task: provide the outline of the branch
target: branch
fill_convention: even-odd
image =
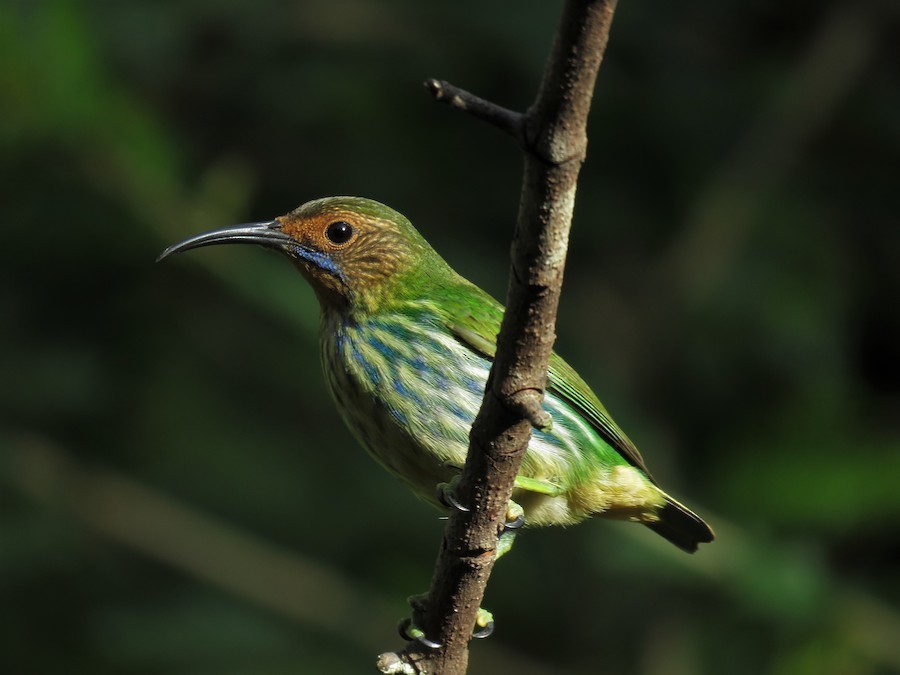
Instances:
[[[512,246],[507,306],[498,338],[498,346],[482,405],[471,430],[468,457],[456,492],[460,502],[472,506],[470,512],[451,511],[428,597],[413,606],[414,621],[439,647],[433,650],[414,640],[399,654],[385,654],[379,657],[387,672],[436,673],[460,675],[466,672],[469,640],[492,567],[514,481],[531,436],[532,424],[542,426],[547,422],[541,406],[552,345],[578,174],[585,157],[587,144],[586,125],[596,77],[607,41],[616,0],[567,0],[536,100],[525,114],[512,112],[444,82],[430,80],[425,84],[437,99],[465,111],[515,136],[523,149],[525,166],[516,230]]]
[[[446,103],[452,107],[466,112],[493,125],[521,141],[521,137],[525,115],[508,109],[481,98],[448,82],[432,78],[425,81],[424,85],[432,94],[436,101]]]

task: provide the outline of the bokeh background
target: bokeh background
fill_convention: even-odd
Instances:
[[[502,298],[520,178],[520,156],[510,140],[487,126],[433,102],[420,83],[439,76],[512,108],[526,108],[535,93],[561,3],[298,1],[6,0],[0,7],[0,667],[3,673],[254,675],[371,672],[376,653],[401,646],[395,630],[409,594],[426,590],[442,522],[356,448],[327,397],[319,370],[315,298],[288,263],[265,251],[230,246],[154,263],[163,247],[200,230],[278,215],[313,197],[336,194],[369,195],[404,212],[459,271]],[[900,33],[896,3],[726,1],[713,3],[621,3],[597,89],[558,330],[558,349],[593,384],[665,486],[709,518],[720,539],[689,557],[633,524],[592,522],[571,529],[526,532],[496,570],[485,602],[499,617],[496,636],[473,647],[473,673],[797,674],[900,673]]]

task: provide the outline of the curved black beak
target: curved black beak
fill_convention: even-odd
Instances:
[[[265,247],[283,251],[288,244],[296,243],[294,239],[281,230],[281,224],[277,219],[273,221],[235,225],[199,234],[171,246],[164,250],[157,259],[157,263],[170,255],[205,246],[223,244],[255,244]]]

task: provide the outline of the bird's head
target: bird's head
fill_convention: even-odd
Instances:
[[[453,272],[403,215],[380,203],[368,199],[352,197],[329,197],[308,202],[287,214],[271,221],[236,225],[200,234],[169,247],[160,255],[159,260],[173,254],[200,247],[218,244],[255,244],[280,251],[291,259],[310,283],[324,308],[359,310],[371,310],[421,291],[421,283],[432,283]]]

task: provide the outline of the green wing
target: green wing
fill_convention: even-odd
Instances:
[[[655,482],[645,465],[642,457],[633,443],[612,419],[598,398],[573,368],[554,352],[551,356],[549,368],[549,390],[576,410],[592,425],[602,438],[612,445],[628,462],[642,471],[651,481]]]
[[[565,402],[581,415],[597,432],[631,464],[639,469],[653,481],[638,450],[632,442],[616,424],[597,397],[576,371],[554,352],[550,359],[548,378],[548,391]],[[451,293],[442,300],[442,306],[448,310],[447,326],[461,342],[492,360],[496,351],[496,339],[503,313],[502,305],[480,289],[466,282],[466,286],[457,289],[459,293]]]

